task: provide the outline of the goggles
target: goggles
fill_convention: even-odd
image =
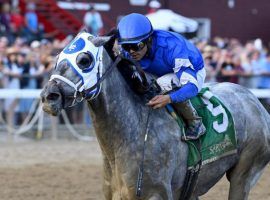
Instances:
[[[132,44],[123,44],[121,45],[124,50],[128,52],[130,52],[130,50],[136,51],[134,52],[141,51],[146,45],[146,43],[144,42],[138,42],[140,43]]]

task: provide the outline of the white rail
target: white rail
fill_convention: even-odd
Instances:
[[[270,98],[270,89],[250,89],[250,90],[253,94],[259,98]]]
[[[41,137],[42,133],[43,125],[43,120],[44,114],[42,111],[42,106],[41,101],[33,118],[32,118],[30,122],[29,120],[25,123],[24,123],[16,130],[10,125],[6,122],[3,123],[7,125],[8,130],[15,135],[19,135],[26,132],[30,130],[37,121],[38,123],[38,137]],[[0,89],[0,99],[7,99],[12,98],[25,99],[29,98],[31,99],[35,99],[39,102],[40,97],[41,89]],[[61,113],[64,119],[65,123],[66,126],[72,135],[76,138],[83,141],[90,141],[94,140],[94,136],[84,136],[79,134],[72,126],[69,121],[65,111],[63,109],[62,113]],[[56,135],[57,135],[56,125],[54,126],[52,125],[52,132]],[[52,118],[52,123],[53,125],[55,119]],[[26,117],[30,119],[30,115]],[[1,117],[1,118],[3,122],[3,117]],[[33,108],[36,106],[32,106]]]
[[[0,99],[17,98],[23,99],[26,98],[40,98],[41,89],[0,89]]]

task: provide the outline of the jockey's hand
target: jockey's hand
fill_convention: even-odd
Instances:
[[[171,100],[169,95],[158,95],[154,97],[145,105],[151,106],[154,109],[161,108],[165,106],[170,103],[171,103]]]

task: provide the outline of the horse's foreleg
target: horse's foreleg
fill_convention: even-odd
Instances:
[[[103,161],[103,192],[106,200],[110,200],[112,199],[112,195],[111,180],[112,175],[111,168],[107,159],[104,156]]]

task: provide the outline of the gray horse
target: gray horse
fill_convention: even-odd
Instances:
[[[164,109],[153,110],[146,106],[139,96],[132,91],[114,64],[114,57],[112,51],[112,37],[103,37],[93,38],[90,34],[81,33],[60,53],[53,75],[42,91],[43,110],[53,115],[58,115],[62,109],[73,105],[87,97],[89,108],[100,147],[102,151],[104,177],[103,186],[105,199],[121,200],[127,199],[131,200],[138,199],[136,195],[136,185],[139,167],[142,160],[145,131],[149,130],[148,137],[145,143],[143,188],[141,200],[157,200],[161,199],[168,200],[179,199],[187,168],[187,144],[180,139],[181,132],[177,123]],[[230,183],[229,200],[240,200],[247,199],[250,191],[257,181],[270,160],[270,119],[268,114],[256,97],[246,89],[236,84],[221,83],[211,85],[210,89],[230,110],[234,120],[238,144],[237,153],[223,158],[203,166],[199,175],[197,185],[191,199],[195,199],[204,194],[220,180],[225,173]]]

